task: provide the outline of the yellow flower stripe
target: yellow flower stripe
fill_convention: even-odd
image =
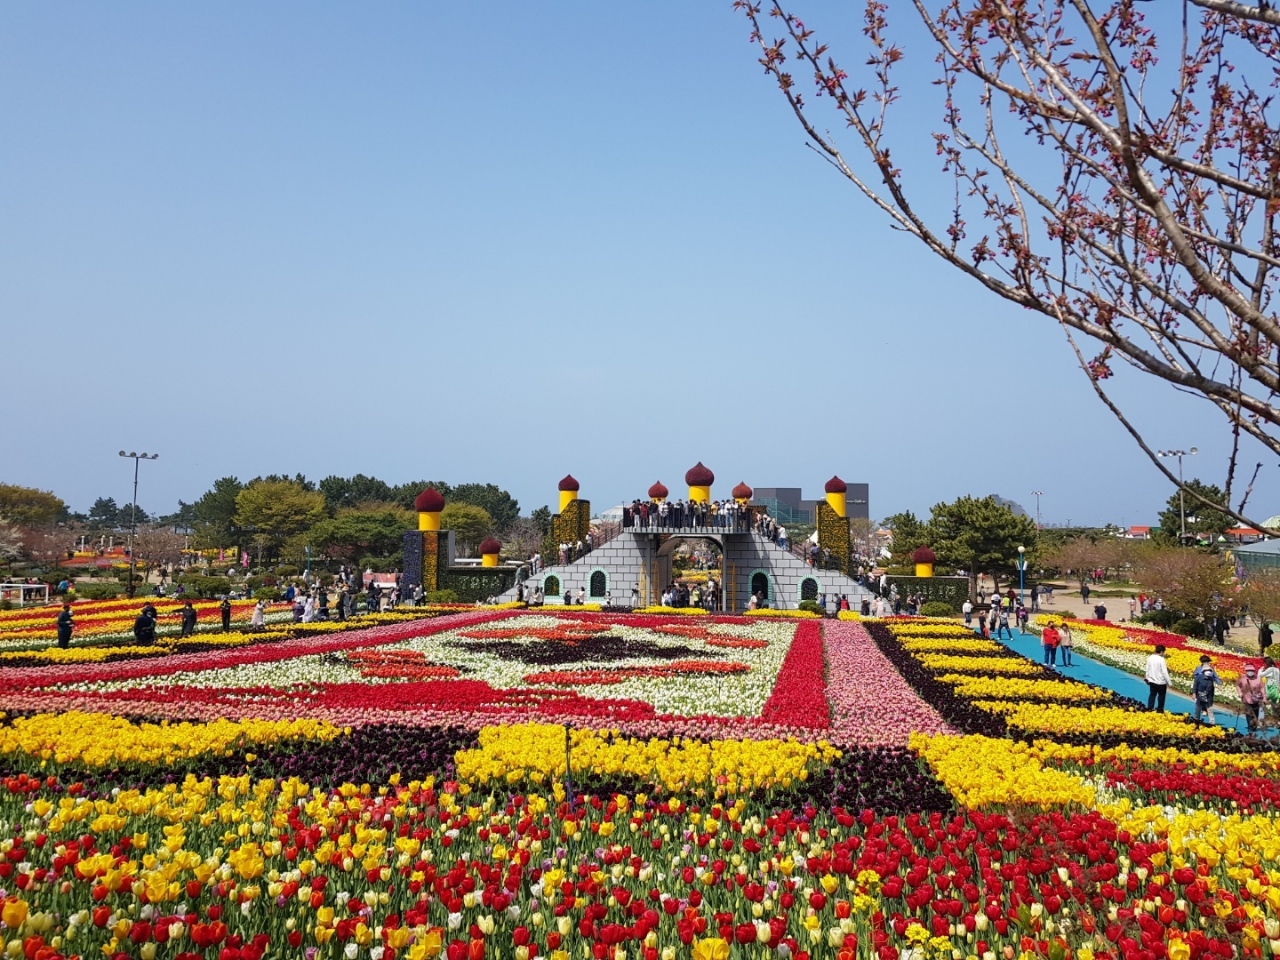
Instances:
[[[751,617],[792,618],[792,619],[821,618],[821,614],[812,611],[795,609],[789,610],[770,608],[760,608],[753,610],[745,610],[743,616]]]
[[[1011,727],[1026,730],[1041,730],[1052,733],[1147,734],[1208,739],[1225,737],[1225,730],[1216,726],[1202,726],[1187,722],[1180,715],[1129,711],[1119,707],[1099,706],[1075,707],[1052,704],[1034,704],[1004,701],[981,700],[972,702],[980,708],[1003,716]]]
[[[876,618],[870,617],[863,617],[859,611],[849,610],[842,610],[837,613],[838,620],[853,621],[880,622]]]
[[[1107,650],[1115,650],[1145,657],[1154,651],[1154,643],[1132,639],[1123,628],[1118,627],[1094,625],[1072,620],[1066,622],[1082,652],[1087,653],[1090,645]],[[1188,682],[1200,664],[1200,657],[1206,652],[1213,654],[1213,650],[1203,649],[1190,650],[1168,647],[1164,655],[1170,673]],[[1234,683],[1240,673],[1232,668],[1214,666],[1221,680]],[[1037,626],[1044,622],[1042,618],[1037,620]]]
[[[626,775],[655,780],[671,791],[708,788],[708,792],[718,796],[780,785],[788,788],[795,780],[805,780],[842,754],[827,742],[805,743],[793,740],[724,740],[705,742],[680,738],[640,740],[591,730],[572,730],[569,749],[574,775],[589,772],[605,776]],[[485,727],[479,732],[479,749],[459,751],[454,758],[459,780],[473,784],[532,782],[536,784],[562,779],[566,769],[565,730],[560,725],[530,724]]]
[[[1077,805],[1091,807],[1095,801],[1095,793],[1078,778],[1059,771],[1045,769],[1026,743],[980,736],[927,735],[915,733],[909,739],[909,747],[925,760],[938,778],[962,805],[978,808],[991,806],[1026,805],[1043,808]]]
[[[890,629],[896,637],[926,636],[933,637],[939,636],[974,637],[975,633],[972,629],[956,624],[952,621],[940,622],[931,621],[921,624],[914,621],[908,623],[895,622],[890,624]]]
[[[927,669],[939,671],[975,672],[985,674],[1032,675],[1041,673],[1041,668],[1028,660],[1017,656],[1001,657],[971,657],[936,654],[919,654],[915,656]]]
[[[1112,748],[1105,748],[1095,745],[1069,745],[1038,738],[1032,745],[1032,752],[1044,762],[1055,765],[1068,764],[1105,768],[1113,764],[1130,767],[1169,768],[1180,766],[1192,767],[1201,772],[1218,773],[1260,772],[1269,776],[1276,771],[1276,758],[1274,753],[1232,754],[1209,750],[1196,752],[1175,747],[1161,748],[1139,748],[1125,744]]]
[[[1002,677],[998,679],[960,674],[945,674],[936,679],[954,685],[957,695],[972,699],[982,699],[1003,698],[1072,701],[1098,701],[1108,699],[1111,694],[1107,690],[1081,683],[1066,682],[1058,680],[1025,679],[1013,677]]]
[[[331,740],[342,734],[342,729],[326,722],[305,719],[285,721],[247,720],[238,721],[220,720],[208,723],[133,723],[126,719],[99,713],[70,712],[65,714],[42,714],[14,719],[10,727],[0,728],[0,755],[21,754],[43,761],[77,762],[96,767],[123,763],[168,764],[210,753],[223,753],[238,745],[265,744],[294,739]]]
[[[108,646],[60,648],[56,647],[29,651],[7,651],[0,654],[0,662],[15,660],[29,661],[34,660],[52,664],[101,662],[111,656],[143,657],[148,656],[164,656],[172,652],[164,646],[108,645]]]
[[[658,605],[642,607],[633,612],[640,614],[655,614],[689,616],[704,616],[708,614],[708,610],[698,607],[677,608]],[[590,608],[574,606],[573,611]],[[595,609],[599,609],[598,604]]]
[[[952,653],[997,653],[1004,649],[1002,645],[994,641],[978,639],[955,639],[942,637],[937,638],[906,640],[900,641],[903,648],[912,653],[923,652]]]

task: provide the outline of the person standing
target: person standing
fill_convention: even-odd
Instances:
[[[232,609],[232,605],[228,597],[224,595],[219,607],[221,618],[222,632],[226,633],[230,631]]]
[[[1088,583],[1082,583],[1080,592],[1083,603],[1087,604],[1089,599],[1090,589]]]
[[[1060,636],[1055,626],[1051,623],[1044,628],[1042,635],[1042,641],[1044,649],[1044,665],[1055,666],[1057,651],[1060,641]]]
[[[1074,642],[1073,635],[1066,622],[1057,624],[1060,639],[1059,644],[1059,648],[1062,666],[1073,666],[1072,655]]]
[[[1256,732],[1261,721],[1266,695],[1265,683],[1258,675],[1257,668],[1249,664],[1237,680],[1237,686],[1243,706],[1249,732]]]
[[[148,604],[142,608],[135,620],[133,631],[136,642],[141,645],[151,645],[155,639],[155,620],[150,617],[149,610],[154,609]]]
[[[1148,709],[1163,713],[1170,679],[1166,660],[1164,654],[1166,647],[1162,644],[1157,644],[1153,652],[1147,659],[1145,671],[1145,679],[1149,689],[1148,702]]]
[[[1264,683],[1267,703],[1271,705],[1270,710],[1274,716],[1275,706],[1280,700],[1280,668],[1270,656],[1265,656],[1264,661],[1264,666],[1259,675]]]
[[[184,638],[193,635],[197,621],[198,615],[189,599],[184,605],[181,611],[180,616],[181,627],[180,632],[180,636]]]
[[[260,630],[264,628],[265,624],[265,601],[260,599],[255,605],[251,618],[251,627],[255,630]]]
[[[1261,653],[1265,656],[1268,649],[1273,643],[1273,631],[1268,621],[1264,620],[1259,627],[1258,638]]]
[[[1212,666],[1211,658],[1207,655],[1202,655],[1199,666],[1193,676],[1193,694],[1195,701],[1194,718],[1199,722],[1202,717],[1206,717],[1209,724],[1215,724],[1213,709],[1216,685],[1218,681],[1218,677]]]
[[[999,614],[998,627],[995,638],[997,640],[1002,639],[1006,633],[1011,642],[1013,638],[1012,631],[1010,625],[1010,611],[1006,608],[1001,608]]]
[[[1040,608],[1039,603],[1039,589],[1038,585],[1033,584],[1030,589],[1031,609],[1034,612],[1038,612]]]
[[[67,649],[71,640],[74,624],[70,603],[64,602],[57,618],[57,644],[59,648]]]

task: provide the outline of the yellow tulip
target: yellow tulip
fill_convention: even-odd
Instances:
[[[0,918],[10,930],[15,930],[21,926],[28,916],[28,904],[22,899],[13,898],[6,900],[0,911]]]
[[[693,947],[693,960],[729,960],[729,944],[722,938],[706,938],[695,943]]]

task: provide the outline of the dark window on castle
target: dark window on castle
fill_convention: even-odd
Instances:
[[[559,578],[553,575],[547,577],[544,582],[544,592],[546,596],[557,596],[560,592],[560,583]]]
[[[593,598],[603,598],[607,590],[607,577],[604,571],[596,570],[591,573],[589,584],[589,595]]]
[[[768,576],[762,572],[758,572],[752,575],[751,584],[751,592],[753,595],[760,594],[765,600],[770,599]]]
[[[816,600],[818,595],[818,582],[813,578],[806,578],[800,582],[800,600]]]

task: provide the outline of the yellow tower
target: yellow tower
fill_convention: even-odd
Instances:
[[[481,563],[482,567],[495,567],[499,565],[499,556],[501,547],[501,543],[494,537],[487,537],[480,545],[479,550],[481,557]]]
[[[559,512],[563,514],[568,506],[578,498],[578,492],[580,488],[579,482],[571,475],[567,475],[559,482]]]
[[[933,576],[934,563],[936,562],[936,555],[928,546],[922,546],[913,551],[912,558],[915,568],[915,575],[919,578],[929,578]]]
[[[660,481],[656,481],[649,489],[647,493],[650,500],[657,503],[661,503],[665,501],[669,495],[669,489]]]
[[[710,501],[710,489],[715,479],[714,474],[699,461],[699,462],[686,473],[685,478],[689,488],[689,501],[696,503],[706,503]]]
[[[418,531],[437,531],[441,530],[440,517],[445,505],[445,501],[442,495],[433,488],[426,488],[416,498],[414,504],[418,514]]]
[[[744,482],[741,482],[732,489],[732,496],[739,505],[746,505],[750,500],[753,494],[753,489]]]
[[[826,484],[824,489],[826,501],[838,517],[845,518],[847,514],[847,484],[837,476],[833,476]]]

